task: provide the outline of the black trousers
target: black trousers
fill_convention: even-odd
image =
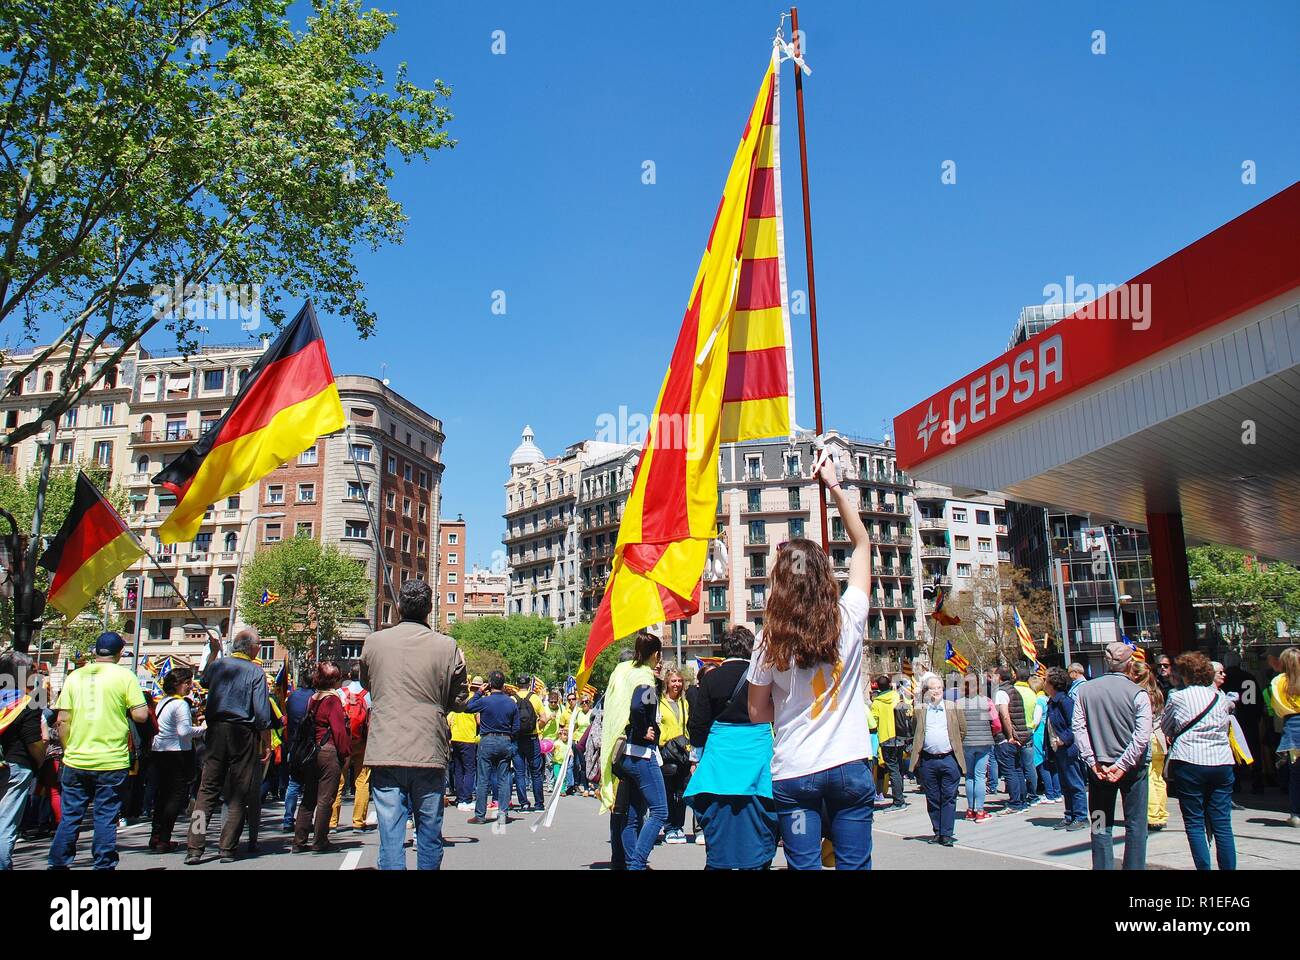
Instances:
[[[894,805],[905,803],[904,796],[903,758],[906,748],[905,744],[901,741],[895,740],[889,745],[881,745],[881,753],[885,768],[889,776],[891,791]]]
[[[671,778],[665,777],[665,785],[668,810],[667,828],[683,829],[685,824],[686,806],[684,796],[690,777],[690,770],[689,765],[680,765]]]
[[[305,771],[300,799],[295,819],[294,840],[295,847],[306,847],[309,841],[316,850],[328,849],[329,825],[333,803],[339,787],[342,770],[337,750],[331,738],[320,746],[315,763]]]
[[[203,766],[201,780],[188,835],[188,849],[191,854],[201,854],[205,848],[207,828],[212,815],[224,796],[226,805],[219,845],[222,855],[233,855],[238,845],[249,807],[259,809],[254,794],[260,790],[263,767],[260,757],[260,735],[253,727],[215,720],[209,726],[206,735],[207,750]]]
[[[191,783],[194,773],[194,755],[192,750],[158,751],[152,753],[152,774],[156,787],[152,825],[151,842],[171,841],[176,821],[189,800]]]

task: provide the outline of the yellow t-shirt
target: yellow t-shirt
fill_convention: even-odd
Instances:
[[[469,743],[479,743],[477,720],[477,715],[463,712],[449,712],[448,717],[452,742]]]
[[[572,742],[576,742],[585,732],[591,723],[591,712],[584,712],[579,706],[574,713],[573,738]]]
[[[554,743],[551,755],[551,762],[558,765],[563,763],[568,751],[568,744],[564,741],[556,739]]]
[[[63,760],[70,767],[91,771],[119,770],[130,767],[130,709],[145,705],[144,694],[135,675],[128,669],[112,663],[91,663],[74,671],[67,676],[55,709],[68,711],[70,719]]]

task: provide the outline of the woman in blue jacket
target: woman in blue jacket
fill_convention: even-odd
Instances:
[[[1087,793],[1072,727],[1072,718],[1076,703],[1067,692],[1071,683],[1069,675],[1062,667],[1054,667],[1048,670],[1045,686],[1048,702],[1045,737],[1045,762],[1055,773],[1059,779],[1065,803],[1064,819],[1054,828],[1075,831],[1086,829],[1088,825]]]

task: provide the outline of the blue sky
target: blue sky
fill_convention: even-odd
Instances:
[[[1300,178],[1300,125],[1296,121],[1300,4],[1252,3],[1248,10],[1203,3],[865,3],[812,1],[799,8],[814,73],[805,86],[826,423],[878,438],[885,420],[1003,350],[1021,306],[1042,301],[1047,283],[1120,283]],[[391,188],[410,218],[405,244],[362,256],[362,269],[380,326],[368,342],[329,316],[322,319],[336,371],[389,376],[395,389],[441,418],[447,434],[443,514],[469,520],[470,561],[487,563],[499,545],[506,461],[527,421],[548,455],[594,432],[600,414],[650,410],[664,372],[732,152],[761,77],[781,8],[774,4],[446,3],[388,0],[399,28],[381,52],[384,65],[409,61],[414,81],[451,83],[457,148],[400,171]],[[791,288],[805,288],[792,72],[782,73],[784,184]],[[794,318],[799,422],[813,423],[806,316]],[[940,183],[944,160],[956,162],[957,183]],[[505,31],[506,55],[491,53],[494,30]],[[1105,30],[1105,55],[1092,54],[1093,30]],[[1241,183],[1246,160],[1256,163],[1257,184]],[[645,160],[655,163],[656,183],[641,183]],[[490,310],[497,290],[507,296],[504,316]]]

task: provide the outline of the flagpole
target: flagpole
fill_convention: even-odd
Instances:
[[[824,427],[820,377],[819,347],[809,189],[802,71],[796,62],[795,76],[798,136],[799,140],[803,213],[811,339],[811,350],[816,432],[819,438],[824,434]],[[830,553],[825,485],[819,488],[821,539],[825,552]],[[790,11],[793,49],[796,57],[802,55],[797,7],[792,6]]]

